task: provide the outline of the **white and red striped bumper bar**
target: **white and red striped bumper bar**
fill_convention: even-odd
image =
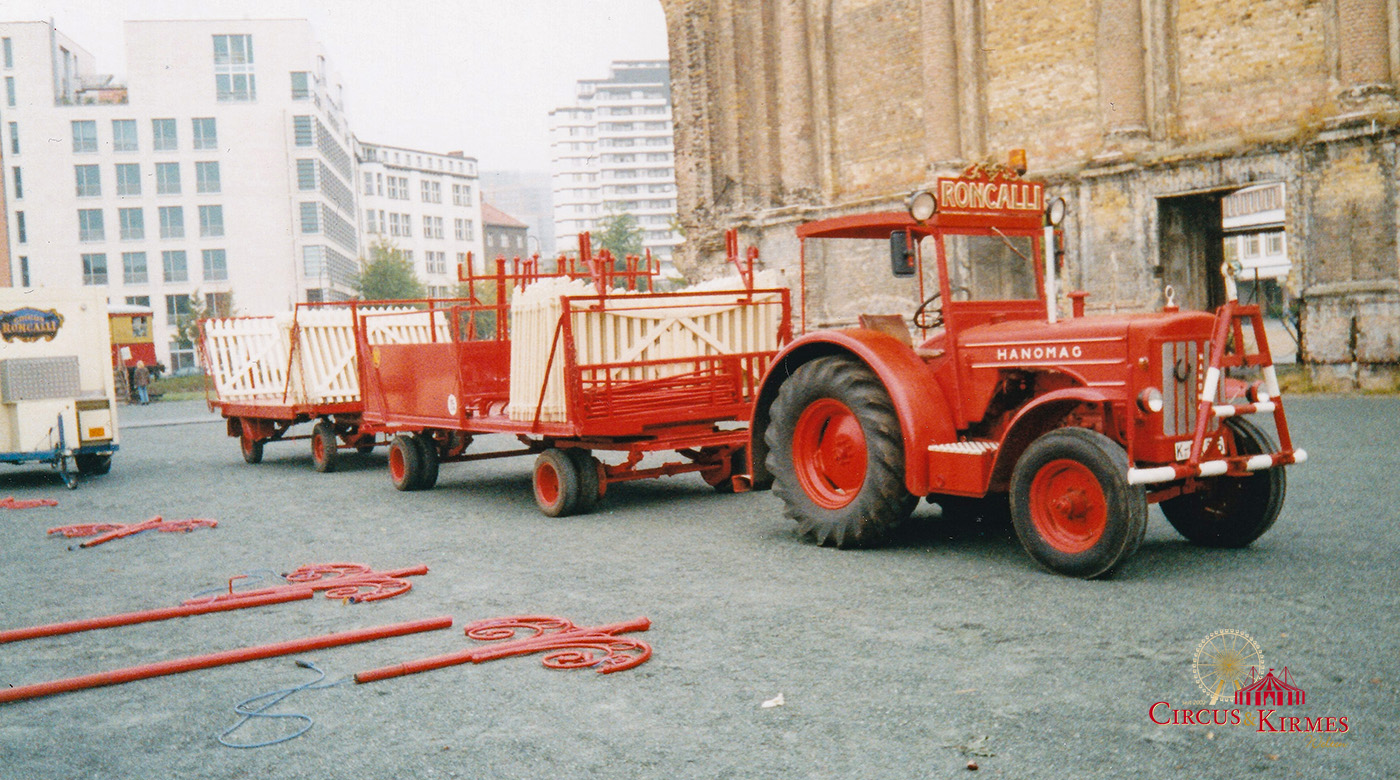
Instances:
[[[1300,447],[1284,452],[1246,456],[1145,468],[1129,468],[1128,473],[1129,484],[1153,484],[1195,477],[1213,477],[1230,473],[1232,464],[1246,472],[1266,470],[1277,466],[1304,463],[1308,453]],[[1245,404],[1213,404],[1221,374],[1217,367],[1210,367],[1207,371],[1200,399],[1202,410],[1208,408],[1216,420],[1256,413],[1275,413],[1278,407],[1272,399],[1281,394],[1273,365],[1261,366],[1265,384],[1265,393],[1261,393],[1257,401]],[[1200,427],[1192,449],[1194,454],[1202,451],[1204,427]]]

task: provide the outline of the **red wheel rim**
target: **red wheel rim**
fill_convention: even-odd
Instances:
[[[397,441],[390,449],[389,456],[389,467],[392,478],[396,484],[400,483],[404,480],[406,473],[406,462],[400,445]]]
[[[553,507],[557,505],[561,494],[559,473],[548,461],[539,464],[535,470],[534,483],[536,495],[541,504],[548,507]]]
[[[866,477],[867,463],[866,441],[858,418],[846,405],[834,399],[818,399],[803,411],[795,426],[792,449],[794,470],[806,494],[819,506],[826,509],[839,509],[851,503],[859,493]]]
[[[252,454],[254,447],[254,439],[243,435],[240,439],[241,448],[244,454]]]
[[[1030,487],[1030,517],[1039,536],[1057,550],[1064,553],[1081,553],[1091,548],[1102,538],[1107,522],[1107,502],[1099,481],[1088,467],[1076,460],[1060,459],[1048,463],[1037,472]]]
[[[316,462],[324,462],[326,453],[323,437],[315,434],[312,438],[312,449],[313,457]]]

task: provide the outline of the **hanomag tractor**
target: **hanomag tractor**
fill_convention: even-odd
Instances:
[[[1058,317],[1055,278],[1063,200],[1046,203],[1043,184],[1022,179],[1023,166],[974,165],[957,178],[939,179],[936,190],[911,194],[908,211],[841,216],[802,225],[804,282],[809,239],[889,240],[894,276],[917,277],[921,302],[912,319],[923,338],[916,343],[900,315],[862,316],[860,327],[806,332],[777,354],[763,383],[752,423],[752,477],[757,486],[770,483],[803,534],[826,546],[875,546],[925,498],[944,507],[1007,511],[1022,545],[1035,560],[1054,572],[1086,578],[1106,575],[1135,552],[1144,537],[1149,503],[1159,503],[1167,519],[1188,541],[1205,546],[1242,547],[1254,541],[1275,523],[1285,495],[1284,465],[1303,462],[1306,452],[1292,446],[1258,306],[1240,304],[1226,270],[1227,303],[1214,314],[1177,310],[1170,289],[1161,312],[1084,316],[1084,293],[1071,293],[1072,317]],[[1246,415],[1272,412],[1281,447]],[[925,263],[937,266],[931,292],[925,290]]]

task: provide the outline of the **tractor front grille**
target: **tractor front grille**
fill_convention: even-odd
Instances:
[[[1209,343],[1202,341],[1163,342],[1161,349],[1162,390],[1164,403],[1163,416],[1163,434],[1170,437],[1188,436],[1194,434],[1197,412],[1197,403],[1203,389],[1205,373],[1209,365]]]

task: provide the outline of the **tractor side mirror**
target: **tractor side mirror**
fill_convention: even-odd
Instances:
[[[910,234],[904,230],[896,230],[890,234],[890,249],[891,269],[894,276],[899,277],[909,277],[914,275],[916,270],[914,260],[915,255],[910,243]]]

